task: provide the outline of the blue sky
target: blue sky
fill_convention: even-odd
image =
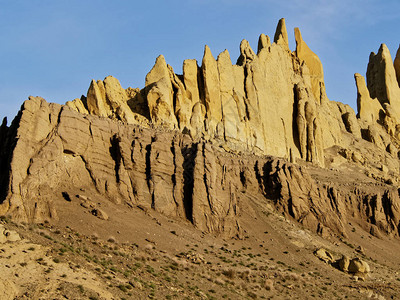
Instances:
[[[144,87],[144,77],[152,67],[158,54],[163,54],[176,73],[181,73],[183,59],[194,58],[201,62],[205,43],[209,45],[215,57],[226,48],[230,52],[233,63],[239,55],[239,44],[242,39],[247,39],[255,50],[259,34],[264,33],[273,38],[277,22],[280,18],[285,17],[290,40],[290,49],[295,50],[293,27],[299,27],[307,44],[320,58],[323,64],[328,97],[332,100],[344,102],[356,108],[356,91],[353,76],[356,72],[365,74],[370,52],[378,50],[381,43],[387,44],[394,59],[400,40],[400,1],[354,0],[350,1],[294,0],[287,1],[245,0],[130,1],[118,0],[109,1],[98,0],[0,0],[0,117],[8,116],[9,121],[14,117],[23,101],[30,95],[43,97],[50,102],[64,103],[86,93],[91,79],[102,79],[110,74],[119,79],[123,87]]]

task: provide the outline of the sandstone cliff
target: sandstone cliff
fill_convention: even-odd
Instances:
[[[399,169],[400,114],[397,103],[400,99],[398,57],[393,65],[388,48],[383,44],[377,55],[371,54],[367,72],[367,85],[362,75],[356,74],[358,115],[350,106],[329,100],[326,94],[321,61],[303,40],[299,29],[295,28],[296,50],[292,52],[289,48],[285,23],[283,19],[278,24],[273,44],[265,34],[260,35],[257,54],[244,39],[240,45],[240,56],[234,65],[226,49],[215,59],[209,47],[205,47],[203,60],[200,67],[196,60],[184,60],[182,75],[177,75],[160,55],[148,75],[144,89],[122,88],[118,80],[110,76],[101,81],[92,80],[86,96],[63,105],[48,103],[42,98],[32,97],[24,103],[10,127],[4,122],[0,129],[1,199],[0,214],[7,214],[24,221],[38,222],[51,218],[57,219],[57,201],[80,195],[86,195],[96,199],[156,210],[168,216],[189,221],[200,230],[241,237],[240,211],[245,202],[254,201],[262,205],[270,201],[285,215],[322,234],[332,232],[344,235],[347,219],[356,217],[366,230],[379,230],[395,236],[399,235],[400,203],[397,188]],[[378,182],[377,187],[338,184],[315,177],[309,169],[355,171]]]

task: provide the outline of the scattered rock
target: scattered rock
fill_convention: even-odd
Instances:
[[[0,224],[0,245],[1,243],[10,242],[15,242],[21,240],[20,236],[19,235],[16,231],[6,229],[4,225]]]
[[[274,289],[274,283],[272,279],[266,279],[264,283],[264,286],[266,290],[270,291]]]
[[[145,250],[148,251],[153,250],[155,248],[154,245],[150,244],[146,244],[144,247]]]
[[[335,260],[333,256],[328,250],[321,248],[320,248],[315,251],[314,250],[314,255],[318,257],[320,259],[326,263],[333,263]]]
[[[357,274],[358,273],[362,273],[366,274],[370,272],[370,269],[369,264],[359,258],[353,258],[350,262],[348,268],[348,272],[351,273]]]
[[[108,220],[109,218],[107,214],[101,209],[97,208],[94,209],[90,212],[95,216],[102,220]]]
[[[381,239],[382,238],[382,234],[377,226],[373,224],[371,224],[370,227],[370,234],[376,237]]]
[[[355,250],[357,252],[363,255],[365,255],[365,252],[363,247],[362,246],[358,246]]]
[[[195,253],[189,253],[184,256],[193,263],[196,264],[204,263],[205,261],[203,256],[199,254]]]
[[[344,272],[348,272],[349,268],[350,261],[349,257],[348,257],[344,255],[343,254],[342,258],[341,258],[337,261],[337,265],[339,269],[340,270]]]
[[[139,290],[143,290],[143,285],[138,281],[129,281],[129,284],[133,287]]]

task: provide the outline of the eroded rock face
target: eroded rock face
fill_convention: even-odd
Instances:
[[[148,127],[152,126],[189,133],[194,140],[212,140],[216,143],[235,151],[273,155],[293,160],[302,159],[324,166],[323,152],[324,146],[324,126],[332,128],[331,124],[318,116],[321,104],[327,102],[324,87],[322,65],[316,55],[308,47],[301,37],[300,31],[296,29],[297,52],[291,53],[288,44],[288,38],[285,20],[281,19],[277,27],[273,44],[265,34],[260,35],[257,55],[252,49],[247,41],[243,40],[240,45],[240,55],[236,64],[232,64],[231,58],[227,50],[218,55],[216,60],[210,48],[206,46],[200,67],[196,60],[185,60],[183,66],[183,75],[177,75],[161,54],[157,59],[154,66],[147,75],[144,89],[122,88],[117,79],[110,76],[102,81],[92,81],[85,97],[67,102],[67,106],[81,113],[110,118],[130,124],[136,124]],[[344,128],[340,116],[336,115],[333,128]],[[308,119],[303,123],[297,115]],[[304,131],[309,132],[304,139]]]
[[[357,88],[357,105],[359,117],[361,120],[365,120],[368,124],[373,124],[379,121],[380,117],[380,111],[382,110],[382,106],[376,98],[372,99],[365,83],[365,80],[363,76],[357,73],[354,75],[355,79]]]
[[[397,80],[396,73],[391,56],[389,50],[385,44],[382,44],[377,54],[371,53],[369,62],[367,70],[367,83],[368,89],[372,98],[377,98],[381,104],[388,103],[393,106],[397,110],[399,108],[400,100],[400,89]]]
[[[72,195],[86,193],[101,200],[153,209],[171,217],[187,220],[202,231],[241,237],[243,231],[240,219],[242,205],[259,198],[272,202],[278,211],[322,235],[333,233],[345,235],[348,219],[357,216],[365,230],[397,236],[400,219],[398,191],[391,185],[399,182],[399,164],[398,157],[400,127],[399,123],[397,69],[392,63],[387,49],[383,45],[377,55],[371,55],[367,75],[367,86],[362,75],[355,75],[358,92],[358,115],[347,105],[329,100],[326,95],[321,61],[304,41],[299,30],[295,29],[296,51],[290,52],[284,19],[278,23],[273,44],[267,35],[260,35],[257,54],[244,39],[240,45],[240,56],[234,65],[227,50],[215,57],[206,45],[201,66],[194,60],[184,60],[183,75],[177,75],[161,55],[147,76],[144,89],[122,88],[118,80],[110,76],[101,81],[92,81],[86,96],[61,105],[47,103],[43,98],[33,97],[26,101],[10,127],[4,123],[0,128],[0,166],[4,171],[0,173],[0,214],[8,214],[19,220],[37,222],[58,217],[55,199],[62,196],[60,191]],[[331,169],[351,166],[388,185],[373,191],[362,188],[351,189],[328,182],[315,181],[306,168],[298,165],[305,162],[318,167]],[[106,221],[107,216],[93,206],[91,212]]]
[[[348,217],[357,214],[367,229],[369,223],[374,224],[380,231],[396,236],[400,216],[398,191],[388,191],[382,194],[370,195],[362,190],[351,192],[315,182],[306,169],[281,159],[253,156],[242,156],[229,153],[208,141],[194,142],[189,135],[174,131],[169,132],[123,124],[107,118],[81,114],[66,106],[50,104],[39,98],[32,98],[24,103],[20,118],[9,130],[15,133],[18,139],[13,148],[6,197],[1,208],[16,219],[31,222],[41,222],[50,218],[57,218],[57,208],[53,199],[62,198],[60,190],[70,195],[86,192],[92,198],[154,209],[168,216],[188,220],[202,231],[218,233],[230,236],[242,236],[242,228],[240,224],[240,213],[242,205],[254,199],[268,199],[286,216],[323,235],[333,233],[346,234],[344,225]]]
[[[297,28],[295,28],[296,52],[297,57],[302,61],[304,61],[308,68],[310,73],[312,91],[314,95],[315,99],[320,100],[321,96],[321,92],[323,92],[320,87],[324,84],[324,80],[323,69],[322,64],[319,58],[307,45],[302,38],[300,30]]]

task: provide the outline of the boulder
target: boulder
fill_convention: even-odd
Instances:
[[[348,256],[343,255],[337,262],[336,261],[338,269],[344,272],[348,272],[349,270],[350,260]]]
[[[108,220],[109,218],[107,214],[104,210],[97,208],[93,208],[95,209],[92,209],[91,213],[95,216],[102,220]]]
[[[355,112],[345,112],[342,117],[347,131],[351,133],[357,138],[361,138],[361,129],[359,124],[354,113]]]
[[[332,254],[327,250],[323,248],[320,248],[315,251],[314,250],[314,255],[318,257],[318,258],[326,263],[330,263],[330,264],[334,262],[335,260]]]
[[[0,224],[0,245],[1,243],[10,242],[15,242],[21,240],[20,236],[19,235],[16,231],[6,229],[5,226]]]
[[[366,274],[370,272],[370,268],[368,264],[364,261],[358,258],[353,258],[350,262],[348,266],[348,272],[353,274],[362,273]]]

